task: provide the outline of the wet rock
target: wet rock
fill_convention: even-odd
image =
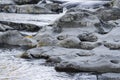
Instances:
[[[104,42],[104,46],[110,49],[117,50],[119,50],[120,48],[120,42]]]
[[[39,26],[27,23],[19,23],[7,21],[0,21],[0,23],[4,24],[5,25],[9,26],[16,30],[20,30],[31,31],[36,31],[40,30],[40,27]]]
[[[110,32],[110,31],[116,26],[109,23],[105,22],[101,20],[100,19],[100,23],[96,23],[95,26],[98,30],[98,33],[102,34],[106,34]]]
[[[89,42],[80,42],[79,44],[79,48],[89,50],[91,50],[102,45],[102,43],[100,42],[93,43]]]
[[[120,9],[118,8],[102,8],[98,10],[97,9],[96,13],[100,19],[104,20],[102,21],[107,21],[120,19]]]
[[[57,40],[53,37],[48,34],[49,35],[45,34],[40,36],[39,35],[39,39],[37,38],[38,43],[38,47],[45,46],[55,46],[57,42]],[[34,39],[35,39],[35,38],[34,37]]]
[[[0,25],[0,31],[2,31],[13,30],[13,28],[9,26],[1,24]]]
[[[120,80],[120,74],[118,73],[105,73],[101,75],[98,77],[98,80]]]
[[[78,38],[82,41],[95,42],[99,39],[98,38],[94,33],[86,33],[88,32],[78,35]]]
[[[38,6],[34,4],[28,5],[30,4],[26,5],[11,5],[3,6],[1,9],[2,12],[12,13],[16,13],[27,14],[47,14],[56,13],[54,12],[53,12],[45,7],[43,6]]]
[[[39,4],[38,2],[37,6],[42,6],[53,12],[58,13],[59,13],[63,12],[63,8],[60,4],[56,3],[41,3]]]
[[[99,56],[88,56],[90,57],[86,57],[80,58],[82,57],[78,58],[74,59],[75,60],[64,61],[57,65],[55,68],[57,71],[63,71],[74,72],[72,71],[81,72],[81,71],[88,72],[96,72],[100,73],[113,72],[120,72],[120,68],[119,61],[120,61],[119,57],[113,57],[105,56],[107,57]],[[116,62],[117,60],[117,64]]]
[[[89,28],[93,26],[94,26],[94,24],[99,22],[99,19],[94,15],[89,12],[90,11],[83,10],[75,11],[74,13],[74,9],[73,11],[69,11],[59,19],[57,20],[56,21],[54,25],[53,26],[53,31],[56,32],[61,32],[63,28],[82,28],[80,29],[88,27]]]
[[[41,0],[13,0],[15,3],[20,5],[27,4],[36,4]]]
[[[77,49],[71,49],[58,47],[46,46],[48,47],[44,47],[34,48],[27,51],[21,55],[23,59],[24,57],[27,58],[25,57],[34,58],[42,58],[47,59],[48,62],[57,62],[58,63],[64,60],[73,59],[77,57],[80,57],[87,56],[85,57],[89,56],[93,56],[94,54],[94,53],[89,51]]]
[[[33,39],[26,38],[19,33],[19,32],[15,30],[16,31],[11,30],[13,31],[1,32],[0,35],[0,43],[3,44],[13,45],[18,46],[25,46],[32,47],[36,45],[36,41],[32,40]]]
[[[69,48],[78,48],[80,41],[77,37],[69,37],[65,39],[58,42],[57,45],[58,46]]]

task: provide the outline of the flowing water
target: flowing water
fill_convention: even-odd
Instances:
[[[97,80],[97,79],[96,75],[92,75],[88,73],[71,73],[57,72],[53,69],[55,68],[51,66],[47,66],[43,65],[45,62],[46,61],[42,59],[38,60],[30,60],[22,59],[18,56],[25,51],[20,48],[18,47],[19,48],[12,47],[14,48],[6,47],[0,47],[0,80]],[[12,21],[16,22],[29,23],[36,24],[41,26],[51,24],[52,22],[64,14],[55,14],[41,15],[37,15],[21,14],[5,13],[0,13],[0,21]],[[28,33],[23,32],[23,33],[31,35],[36,33]],[[84,0],[81,0],[81,1],[85,1]],[[86,1],[88,1],[89,0],[85,0]],[[74,1],[76,0],[73,0]]]

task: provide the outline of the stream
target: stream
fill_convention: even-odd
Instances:
[[[97,80],[97,76],[93,74],[89,73],[70,73],[60,72],[56,72],[53,66],[49,66],[43,65],[47,62],[43,59],[39,59],[35,60],[33,59],[31,60],[27,59],[23,59],[19,57],[19,56],[25,51],[19,47],[4,46],[4,48],[1,44],[0,51],[0,80]],[[7,13],[0,13],[0,21],[8,21],[24,23],[30,23],[35,24],[40,26],[44,26],[50,24],[63,15],[63,13],[59,14],[39,14],[35,15],[29,14],[25,14]],[[21,33],[29,35],[35,35],[37,32],[32,33],[30,32],[21,32]]]

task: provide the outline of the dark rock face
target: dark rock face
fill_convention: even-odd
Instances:
[[[11,27],[15,30],[19,30],[32,31],[37,31],[41,28],[39,26],[31,24],[20,23],[10,22],[4,21],[0,21],[0,23],[2,23],[3,24]]]
[[[41,0],[14,0],[15,3],[20,5],[27,4],[36,4]]]
[[[38,5],[34,4],[20,5],[4,5],[0,7],[0,11],[3,12],[10,13],[14,13],[27,14],[51,14],[58,13],[62,12],[62,7],[58,4],[53,3],[51,4],[42,4]]]
[[[13,28],[9,26],[1,24],[0,25],[0,31],[2,31],[13,30]]]

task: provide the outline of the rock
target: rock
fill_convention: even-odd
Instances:
[[[37,6],[42,6],[53,12],[58,13],[59,13],[63,12],[63,8],[60,4],[56,3],[41,3],[39,4],[38,2]]]
[[[115,50],[119,50],[120,48],[120,42],[104,42],[104,46],[110,49]]]
[[[99,39],[98,38],[94,33],[86,33],[88,32],[78,35],[78,38],[82,41],[95,42]]]
[[[15,3],[20,5],[27,4],[36,4],[41,0],[14,0]]]
[[[69,37],[65,39],[58,42],[57,45],[58,46],[64,47],[67,48],[78,48],[80,41],[78,38],[74,37]]]
[[[44,35],[39,36],[39,41],[37,38],[38,43],[38,47],[47,46],[55,46],[57,42],[57,40],[53,38],[53,37],[48,34],[49,35],[46,34]]]
[[[27,23],[19,23],[7,21],[0,21],[0,23],[4,24],[5,25],[9,26],[16,30],[21,30],[30,31],[34,31],[32,32],[40,30],[40,27],[36,25]]]
[[[53,12],[45,7],[43,6],[38,6],[35,4],[29,4],[31,5],[27,4],[29,5],[11,5],[3,6],[1,9],[2,12],[13,13],[27,14],[47,14],[56,13],[54,12]]]
[[[93,20],[96,20],[96,17],[89,13],[81,10],[81,12],[72,12],[66,13],[59,21],[61,22],[61,26],[58,22],[59,26],[66,27],[70,28],[71,27],[75,27],[73,28],[78,27],[84,27],[89,25],[87,24],[91,24],[87,21],[90,21],[91,17]],[[91,21],[91,23],[92,23],[92,22]],[[70,26],[70,24],[71,24],[71,25]]]
[[[106,56],[102,57],[104,56],[89,56],[87,57],[81,57],[74,59],[66,61],[64,61],[57,65],[55,68],[57,71],[62,71],[71,72],[75,71],[76,72],[82,72],[80,71],[87,72],[94,72],[101,73],[112,72],[116,72],[114,73],[118,72],[119,74],[120,70],[120,66],[119,64],[120,60],[119,57],[114,57]]]
[[[19,32],[15,30],[16,31],[11,30],[13,31],[1,32],[0,35],[0,43],[3,44],[13,45],[18,46],[25,46],[32,47],[36,46],[36,41],[32,40],[33,39],[26,38],[19,33]]]
[[[98,80],[120,80],[120,74],[118,73],[105,73],[103,74],[98,76]]]
[[[68,28],[82,28],[80,29],[89,28],[93,28],[92,30],[95,30],[95,28],[94,28],[93,27],[95,23],[98,23],[99,21],[99,19],[94,15],[89,12],[90,11],[83,10],[75,11],[74,13],[74,10],[72,11],[73,10],[69,11],[59,19],[57,20],[56,21],[53,26],[53,31],[56,32],[60,32],[63,30],[61,29]]]
[[[94,54],[94,53],[89,51],[77,49],[71,49],[59,47],[47,46],[46,47],[42,47],[30,49],[26,51],[26,52],[21,55],[22,58],[27,58],[25,57],[29,58],[27,57],[32,58],[42,58],[47,59],[48,62],[57,62],[58,63],[64,60],[73,59],[77,57],[78,57],[82,56],[80,57],[87,56],[85,57],[89,56],[93,56]]]
[[[13,28],[6,25],[0,24],[0,31],[2,31],[13,30]]]
[[[98,9],[96,12],[97,16],[104,21],[107,21],[120,19],[120,9],[118,8],[100,8],[102,9]]]
[[[79,48],[89,50],[91,50],[102,45],[102,43],[98,42],[94,43],[88,42],[80,42],[79,44]]]
[[[116,26],[109,23],[105,22],[100,19],[100,23],[96,23],[95,26],[98,30],[98,33],[103,34],[109,33],[109,32]]]

